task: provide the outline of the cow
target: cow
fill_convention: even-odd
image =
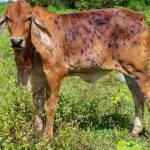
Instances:
[[[51,92],[50,97],[45,101],[46,119],[46,127],[44,132],[47,137],[51,137],[53,132],[52,129],[54,116],[56,109],[58,96],[61,83],[64,77],[76,75],[81,77],[84,80],[88,82],[93,82],[113,70],[119,71],[125,75],[126,80],[135,100],[135,108],[136,114],[134,127],[131,135],[138,135],[142,130],[142,125],[141,118],[143,110],[144,100],[145,100],[150,112],[150,92],[149,88],[150,84],[150,76],[148,64],[149,64],[150,46],[150,35],[147,27],[144,22],[144,15],[135,13],[122,9],[115,8],[98,10],[90,10],[76,13],[60,15],[50,12],[43,8],[38,6],[32,9],[32,13],[31,38],[38,52],[40,53],[43,60],[43,66]]]
[[[32,8],[29,4],[23,1],[20,1],[16,3],[13,3],[9,6],[4,14],[4,15],[5,16],[0,18],[0,32],[7,23],[10,35],[10,45],[13,49],[14,53],[14,58],[16,65],[17,69],[17,73],[18,83],[23,85],[27,87],[27,89],[31,91],[33,96],[35,108],[36,108],[36,112],[34,125],[36,130],[42,132],[43,129],[45,124],[45,119],[43,115],[44,111],[43,106],[44,105],[46,89],[48,93],[48,88],[46,88],[47,82],[44,72],[42,59],[39,53],[36,51],[34,46],[31,41],[30,24],[30,19]],[[22,40],[25,39],[24,41]]]
[[[50,12],[39,6],[32,8],[32,13],[26,13],[25,5],[29,5],[25,2],[16,2],[11,4],[8,10],[14,8],[24,12],[17,15],[12,23],[11,17],[11,13],[6,12],[0,20],[0,28],[3,29],[7,22],[11,37],[12,35],[12,29],[15,39],[21,38],[25,46],[28,43],[25,35],[28,33],[33,45],[42,58],[43,68],[50,90],[50,94],[45,102],[46,120],[46,126],[44,130],[44,135],[50,139],[53,135],[53,127],[55,111],[56,111],[57,99],[61,83],[64,77],[69,76],[77,75],[87,82],[93,82],[108,73],[112,70],[116,70],[124,74],[127,84],[133,96],[135,105],[135,117],[134,126],[131,135],[136,136],[141,133],[143,128],[142,121],[144,105],[144,101],[146,101],[149,107],[149,101],[144,96],[144,94],[148,98],[148,84],[146,88],[144,86],[148,79],[148,60],[149,52],[148,47],[149,33],[147,28],[144,23],[144,17],[142,14],[132,13],[126,10],[120,9],[111,9],[93,10],[76,13],[60,15]],[[17,24],[18,18],[22,18],[21,23]],[[15,28],[16,30],[13,30],[12,26],[16,24]],[[24,6],[25,10],[21,9]],[[23,32],[19,32],[18,36],[18,30]]]

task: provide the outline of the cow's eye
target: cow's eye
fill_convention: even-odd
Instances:
[[[6,15],[5,18],[6,22],[8,19],[8,17]]]
[[[7,21],[12,22],[12,20],[11,19],[7,17]]]
[[[31,21],[31,16],[26,20],[27,21]]]

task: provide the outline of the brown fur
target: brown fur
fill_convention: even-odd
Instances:
[[[148,109],[150,110],[149,72],[148,63],[150,48],[149,42],[150,36],[147,27],[144,22],[144,16],[141,14],[133,13],[126,10],[118,9],[93,10],[70,14],[60,15],[50,12],[40,7],[35,7],[32,12],[33,23],[32,26],[32,41],[40,54],[42,55],[44,69],[51,91],[51,95],[45,104],[46,112],[46,117],[47,119],[45,132],[46,136],[51,137],[53,132],[53,118],[56,110],[57,98],[62,80],[65,76],[72,75],[80,75],[85,81],[92,82],[99,77],[109,72],[109,70],[116,70],[125,74],[127,82],[135,99],[136,110],[138,110],[138,116],[141,120],[140,108],[143,109],[143,105],[144,98],[141,92],[146,96]],[[135,123],[134,134],[141,132],[141,126]],[[138,91],[140,95],[138,99],[138,93]],[[134,91],[134,86],[136,87]]]

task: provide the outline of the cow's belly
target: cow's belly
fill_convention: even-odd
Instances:
[[[92,83],[94,82],[105,75],[109,73],[111,70],[100,70],[95,72],[91,72],[77,73],[73,73],[68,76],[80,76],[84,81]]]

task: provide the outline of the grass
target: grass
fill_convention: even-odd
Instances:
[[[0,14],[2,14],[7,8],[9,4],[10,3],[0,3]]]
[[[52,148],[54,150],[115,150],[119,141],[123,140],[127,142],[133,141],[139,145],[142,150],[150,150],[150,139],[143,135],[139,138],[134,139],[129,135],[132,128],[134,119],[134,107],[130,93],[125,83],[119,80],[116,75],[118,73],[113,72],[104,77],[93,84],[86,83],[78,77],[69,77],[64,80],[61,87],[57,112],[55,118],[54,136],[51,142],[50,142],[33,132],[32,124],[34,117],[34,108],[31,93],[21,86],[17,86],[16,75],[16,69],[13,57],[13,50],[9,47],[8,34],[6,29],[3,34],[0,35],[0,149],[15,149],[19,150],[26,149],[48,149]],[[145,112],[144,126],[149,130],[149,125],[148,123],[149,115],[146,109]],[[0,9],[4,6],[0,4]]]

